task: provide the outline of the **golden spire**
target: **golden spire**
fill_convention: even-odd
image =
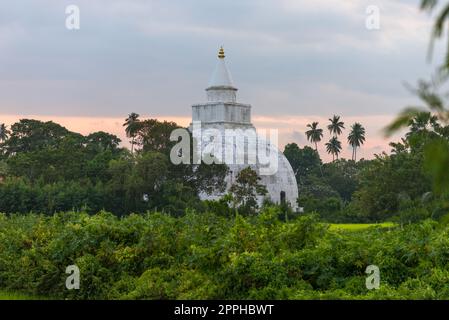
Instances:
[[[223,47],[220,47],[219,53],[218,54],[218,58],[223,59],[225,58],[225,55]]]

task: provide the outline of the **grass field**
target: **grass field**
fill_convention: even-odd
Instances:
[[[330,226],[330,230],[335,231],[358,231],[373,227],[378,227],[387,228],[396,226],[394,223],[390,222],[383,222],[385,223],[373,224],[331,224]]]
[[[42,298],[31,296],[26,295],[19,293],[3,291],[4,290],[0,290],[0,300],[41,300]]]

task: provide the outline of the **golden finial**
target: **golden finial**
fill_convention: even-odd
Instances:
[[[219,53],[218,54],[218,58],[223,59],[225,58],[225,55],[223,47],[220,47]]]

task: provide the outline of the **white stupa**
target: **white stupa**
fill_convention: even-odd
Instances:
[[[224,160],[229,156],[234,161],[224,161],[230,169],[230,173],[224,182],[228,190],[233,183],[239,171],[249,166],[258,173],[261,179],[261,183],[265,185],[269,194],[265,196],[275,203],[287,202],[293,209],[297,209],[298,188],[294,173],[289,162],[272,141],[255,134],[255,129],[251,122],[251,105],[238,103],[236,94],[238,89],[234,86],[231,75],[226,65],[224,50],[220,48],[217,64],[207,89],[207,103],[192,105],[192,123],[189,129],[194,131],[195,137],[195,128],[200,127],[202,138],[202,145],[208,144],[203,140],[207,132],[212,130],[220,133],[220,143],[223,147],[218,156],[217,151],[210,152]],[[223,194],[200,194],[201,199],[218,199],[224,195]],[[242,132],[249,133],[254,132],[254,136],[250,134],[244,136],[244,148],[236,143],[237,139],[242,139]],[[259,160],[259,155],[271,153],[270,163]],[[229,142],[228,132],[235,133],[235,140]],[[259,196],[258,203],[262,204],[264,198]],[[249,145],[256,145],[259,147],[250,149]]]

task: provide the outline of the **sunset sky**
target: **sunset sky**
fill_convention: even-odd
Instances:
[[[390,150],[380,130],[403,108],[418,102],[404,86],[404,81],[413,84],[420,78],[429,78],[444,51],[438,43],[431,64],[427,58],[432,17],[418,10],[418,0],[301,0],[237,0],[219,1],[167,0],[163,1],[133,0],[58,0],[20,0],[0,3],[0,121],[9,125],[24,117],[57,121],[72,130],[84,133],[102,130],[124,137],[122,123],[128,113],[137,112],[143,117],[154,117],[187,125],[190,121],[191,105],[205,100],[205,88],[215,64],[217,49],[224,45],[227,63],[239,92],[237,101],[252,104],[253,121],[256,127],[278,129],[280,133],[280,145],[290,142],[306,145],[305,133],[307,123],[318,120],[323,130],[332,114],[340,114],[348,127],[357,120],[367,128],[367,142],[359,154],[370,159],[374,153]],[[68,30],[65,26],[65,7],[70,4],[78,5],[81,15],[81,30]],[[371,4],[380,8],[380,30],[369,30],[365,27],[366,9]],[[351,153],[346,143],[346,130],[343,156],[350,157]]]

